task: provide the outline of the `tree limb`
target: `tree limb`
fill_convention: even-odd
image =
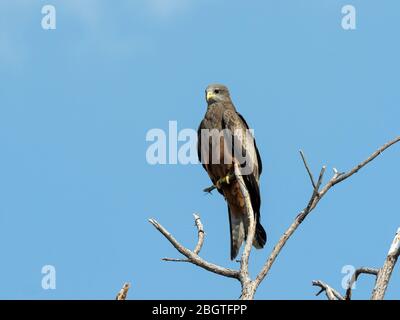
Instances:
[[[325,292],[328,299],[331,300],[344,300],[343,296],[338,292],[334,289],[325,283],[321,281],[317,280],[314,280],[312,283],[313,286],[317,286],[321,288],[321,290],[315,295],[317,296],[323,292]]]
[[[124,283],[123,287],[122,288],[118,293],[116,297],[116,300],[126,300],[128,292],[131,286],[131,284],[129,283]]]
[[[234,170],[236,178],[239,184],[240,190],[244,199],[244,202],[247,214],[248,224],[247,236],[241,259],[239,272],[242,289],[241,300],[252,300],[256,291],[253,288],[253,284],[250,278],[248,268],[249,259],[253,243],[255,232],[256,227],[253,210],[250,197],[239,168],[239,165],[234,161]]]
[[[199,215],[195,214],[193,214],[195,222],[195,225],[198,231],[198,241],[194,250],[193,249],[193,253],[198,255],[200,252],[202,248],[204,241],[205,231],[204,233],[204,228]],[[164,261],[173,262],[190,262],[190,260],[186,259],[166,258],[161,259]]]
[[[211,272],[227,277],[239,279],[239,271],[231,269],[222,267],[204,260],[195,253],[192,251],[186,248],[177,241],[163,226],[153,219],[149,219],[149,221],[174,247],[183,255],[189,260],[187,261]],[[172,261],[177,261],[175,260],[169,260]]]
[[[309,167],[304,154],[302,150],[299,151],[299,152],[303,161],[303,163],[309,175],[310,179],[311,182],[314,189],[316,188],[316,185],[314,180],[313,175]]]
[[[198,241],[196,246],[194,250],[192,251],[196,254],[199,254],[202,248],[204,241],[204,235],[205,237],[204,229],[203,225],[199,216],[200,215],[194,214],[193,215],[195,220],[195,224],[197,228],[198,232]]]
[[[371,300],[383,300],[384,296],[390,280],[393,271],[398,258],[400,254],[400,228],[398,228],[397,232],[393,240],[383,267],[379,271],[375,286],[373,290]]]
[[[346,291],[345,300],[351,300],[352,290],[353,286],[356,282],[357,281],[360,274],[363,274],[378,275],[379,271],[379,269],[370,268],[364,267],[360,267],[362,268],[358,268],[353,274],[348,284],[348,287]]]

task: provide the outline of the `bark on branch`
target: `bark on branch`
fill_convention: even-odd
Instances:
[[[323,292],[325,292],[326,295],[329,300],[344,300],[344,299],[341,294],[331,287],[322,281],[316,280],[312,282],[313,286],[317,286],[321,288],[321,290],[315,295],[317,296]]]
[[[153,219],[149,219],[149,221],[169,242],[183,255],[188,259],[184,262],[189,262],[209,271],[223,276],[239,279],[239,273],[237,270],[233,270],[228,268],[225,268],[209,262],[203,259],[197,254],[193,251],[186,248],[182,245],[172,236],[170,232],[166,230],[163,226]],[[170,259],[166,261],[177,261]]]
[[[358,268],[353,274],[348,284],[348,287],[346,291],[345,300],[351,300],[352,290],[352,289],[354,285],[358,279],[359,275],[364,274],[374,275],[377,276],[379,272],[379,269],[370,268],[364,267],[360,267],[362,268]]]
[[[372,295],[371,300],[383,300],[386,291],[393,271],[396,263],[398,259],[400,252],[400,228],[398,228],[397,232],[393,240],[385,261],[384,265],[379,271],[374,289]]]
[[[126,300],[128,292],[131,286],[131,284],[129,283],[125,283],[122,288],[118,293],[116,297],[116,300]]]

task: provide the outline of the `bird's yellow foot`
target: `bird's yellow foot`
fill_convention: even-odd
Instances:
[[[224,177],[220,178],[216,183],[216,186],[219,190],[223,184],[225,184],[229,185],[231,180],[231,176],[229,174]]]

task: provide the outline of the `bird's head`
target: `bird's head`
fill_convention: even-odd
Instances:
[[[206,94],[206,100],[208,104],[209,105],[216,102],[230,102],[231,100],[229,91],[227,87],[221,84],[212,84],[207,87],[205,92]]]

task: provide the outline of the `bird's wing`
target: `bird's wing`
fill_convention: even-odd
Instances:
[[[201,164],[202,164],[203,168],[207,171],[207,169],[204,163],[205,163],[204,159],[202,159],[202,153],[202,149],[201,130],[205,128],[204,123],[204,119],[203,119],[199,126],[198,130],[197,131],[198,138],[197,145],[198,159]]]
[[[261,159],[253,136],[248,130],[249,128],[245,120],[235,110],[227,109],[223,115],[223,129],[228,129],[234,136],[234,153],[233,157],[235,161],[239,160],[234,156],[240,154],[245,156],[246,161],[245,165],[249,165],[253,169],[249,172],[243,172],[243,164],[241,167],[243,179],[251,200],[252,207],[256,221],[256,232],[254,245],[259,248],[263,247],[266,241],[266,233],[260,223],[260,212],[261,200],[259,188],[259,178],[261,163]],[[246,212],[242,212],[243,208],[240,208],[236,205],[231,205],[229,202],[241,203],[244,200],[238,199],[235,200],[235,197],[242,197],[238,189],[238,185],[228,188],[227,187],[226,192],[232,192],[232,194],[225,195],[228,202],[231,228],[231,245],[235,247],[232,256],[237,255],[238,247],[233,245],[238,242],[236,238],[241,234],[237,230],[244,230],[245,236],[247,232],[247,225]]]
[[[255,138],[253,138],[255,150],[256,151],[256,155],[258,166],[258,172],[259,176],[261,175],[262,171],[262,162],[258,148],[256,142]],[[237,114],[243,123],[246,127],[248,129],[250,129],[246,121],[243,116],[239,113],[237,113]]]
[[[257,147],[256,148],[255,140],[252,134],[249,130],[249,127],[243,117],[234,110],[228,109],[223,112],[223,129],[228,129],[233,136],[234,148],[234,152],[233,156],[235,159],[235,155],[240,155],[245,157],[247,163],[241,163],[243,169],[245,165],[252,169],[248,172],[245,172],[244,175],[251,175],[255,177],[258,182],[260,171],[260,167],[262,164]],[[236,159],[236,161],[240,161],[240,159]]]
[[[198,159],[209,176],[213,184],[215,185],[217,181],[220,177],[218,177],[213,174],[213,170],[210,169],[210,166],[209,159],[205,158],[210,156],[210,152],[212,152],[212,150],[208,149],[209,150],[206,149],[209,142],[210,141],[202,141],[202,135],[201,130],[204,129],[211,130],[207,126],[205,122],[205,119],[203,119],[199,126],[197,133],[198,137],[197,146]],[[223,195],[223,191],[218,188],[217,189],[218,192]]]

